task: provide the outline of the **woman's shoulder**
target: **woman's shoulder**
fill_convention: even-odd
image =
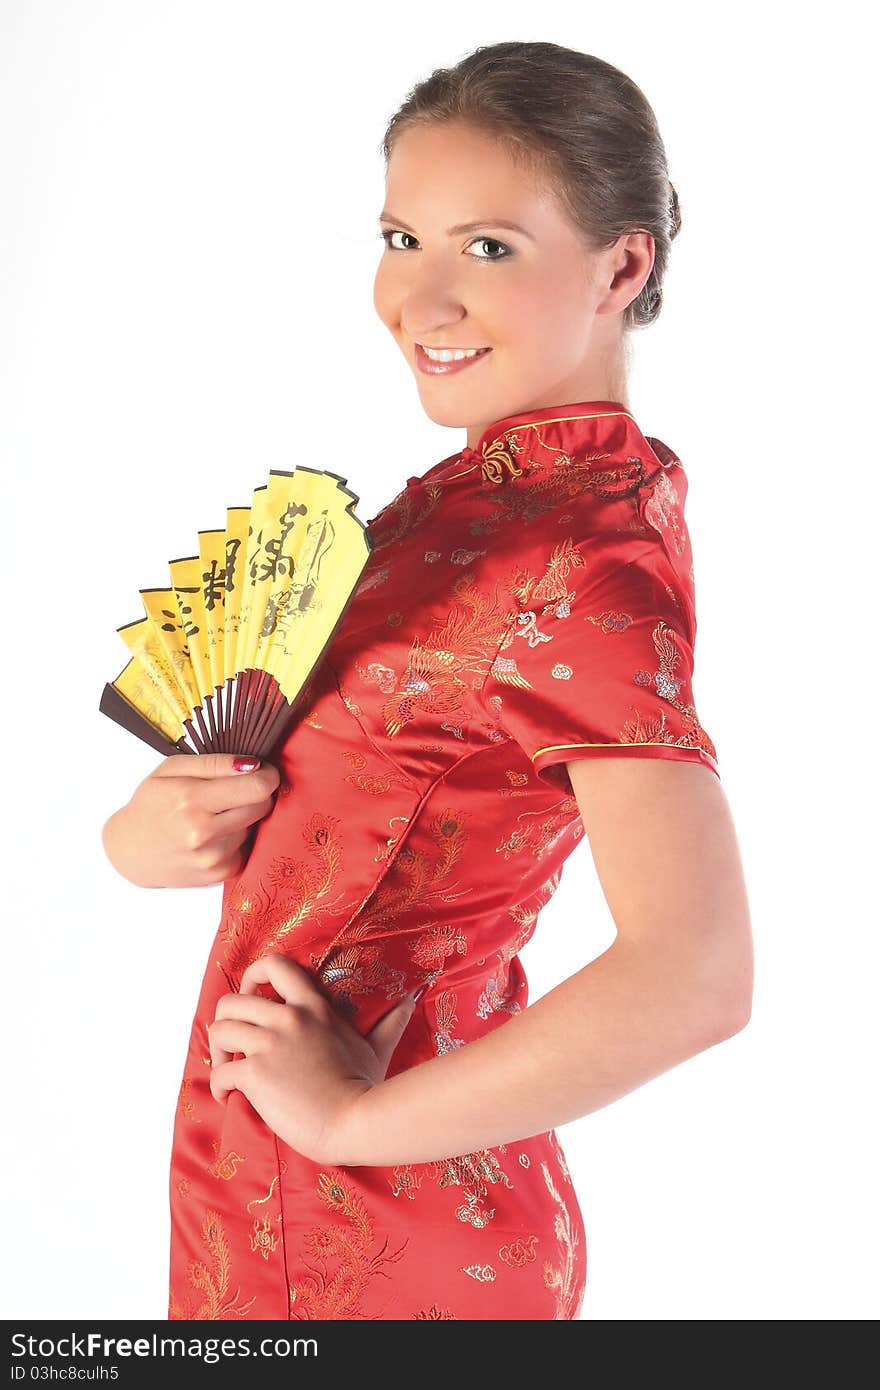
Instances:
[[[571,601],[574,591],[617,593],[625,570],[630,590],[634,584],[647,600],[659,591],[673,592],[692,613],[694,605],[693,559],[685,512],[688,479],[680,456],[660,438],[643,435],[619,451],[564,461],[562,469],[535,475],[512,507],[504,544],[489,549],[488,562],[515,573],[533,606],[537,597],[559,606]]]

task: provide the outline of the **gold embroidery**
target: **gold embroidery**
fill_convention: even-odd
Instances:
[[[472,1265],[460,1267],[461,1271],[480,1282],[493,1282],[496,1278],[496,1272],[492,1266],[488,1264],[482,1265]]]
[[[517,826],[510,830],[503,839],[496,852],[500,852],[504,854],[505,859],[510,858],[511,853],[516,853],[526,846],[527,842],[527,837],[521,828]]]
[[[247,964],[274,950],[283,950],[287,938],[294,933],[300,934],[304,925],[318,915],[321,909],[332,910],[341,894],[327,902],[323,901],[340,878],[342,870],[341,823],[339,819],[316,812],[308,819],[301,832],[303,844],[315,863],[311,865],[303,858],[283,854],[273,859],[258,882],[250,887],[245,911],[232,900],[227,914],[222,938],[226,947],[225,960],[217,962],[231,991],[235,991]]]
[[[495,1183],[502,1182],[508,1189],[514,1186],[501,1167],[495,1154],[489,1148],[480,1151],[435,1162],[432,1167],[440,1167],[439,1184],[441,1188],[454,1184],[464,1186],[465,1200],[455,1210],[456,1218],[478,1229],[484,1228],[495,1217],[495,1207],[488,1208],[483,1204],[488,1194],[487,1182]]]
[[[330,963],[348,990],[356,981],[360,989],[379,982],[388,986],[389,996],[402,994],[408,986],[402,974],[388,982],[388,967],[381,962],[381,951],[372,947],[375,969],[362,980],[359,972],[372,961],[364,942],[377,934],[387,939],[392,921],[419,908],[428,915],[440,905],[453,901],[452,890],[447,881],[462,857],[467,838],[466,818],[454,807],[437,812],[430,823],[430,836],[438,852],[433,862],[425,852],[414,853],[405,845],[376,889],[361,902],[359,910],[326,948],[320,963],[324,971]],[[443,967],[444,959],[454,950],[462,954],[467,950],[466,935],[460,931],[450,932],[441,927],[435,934],[422,934],[414,940],[412,949],[416,965],[436,977]],[[337,988],[334,980],[329,978],[330,988]]]
[[[536,1258],[535,1245],[539,1239],[535,1233],[526,1237],[519,1237],[499,1248],[499,1257],[512,1268],[520,1268],[527,1264],[534,1262]]]
[[[268,1260],[269,1254],[275,1252],[277,1241],[276,1234],[270,1230],[272,1218],[267,1217],[261,1222],[254,1220],[254,1227],[251,1237],[251,1251],[262,1253],[263,1259]]]
[[[312,957],[315,968],[321,981],[332,996],[335,1007],[344,1016],[351,1017],[357,1009],[351,997],[355,994],[373,994],[382,987],[389,998],[401,999],[406,990],[406,976],[403,970],[389,968],[384,959],[381,945],[348,945],[335,950],[320,964]]]
[[[467,951],[467,935],[462,929],[451,922],[428,926],[410,946],[413,963],[419,970],[430,972],[431,978],[423,982],[432,985],[446,967],[448,960],[453,954],[464,955]]]
[[[562,1256],[561,1268],[557,1268],[548,1260],[544,1262],[543,1273],[545,1286],[556,1296],[556,1320],[574,1318],[578,1311],[583,1290],[575,1281],[575,1253],[578,1243],[578,1235],[573,1227],[570,1214],[552,1179],[548,1165],[542,1161],[541,1168],[547,1188],[559,1208],[554,1223],[555,1233],[559,1242]]]
[[[344,780],[350,784],[357,790],[372,796],[379,796],[387,794],[397,783],[397,779],[388,776],[366,775],[352,775],[347,776]]]
[[[511,1190],[513,1185],[501,1166],[496,1154],[490,1148],[466,1154],[418,1164],[400,1164],[393,1167],[393,1176],[388,1179],[394,1196],[405,1195],[412,1201],[425,1175],[433,1179],[441,1189],[456,1186],[464,1187],[465,1200],[455,1209],[455,1216],[461,1221],[478,1229],[485,1228],[495,1215],[495,1208],[487,1209],[484,1202],[488,1194],[488,1183],[502,1183]]]
[[[262,1254],[263,1258],[267,1260],[270,1254],[275,1251],[277,1243],[277,1236],[270,1229],[273,1220],[281,1223],[282,1219],[280,1211],[273,1217],[264,1217],[262,1222],[255,1218],[251,1238],[251,1250]],[[270,1201],[276,1185],[280,1180],[281,1175],[287,1170],[287,1162],[281,1159],[279,1173],[273,1178],[268,1191],[264,1197],[252,1199],[245,1205],[249,1213],[254,1206],[262,1205]]]
[[[181,1082],[178,1098],[178,1107],[184,1120],[190,1121],[201,1122],[195,1119],[195,1110],[194,1103],[189,1096],[189,1089],[191,1085],[191,1078],[184,1077]]]
[[[218,1143],[216,1139],[211,1142],[215,1153],[215,1161],[207,1166],[207,1171],[214,1177],[228,1181],[235,1177],[238,1163],[244,1162],[245,1158],[233,1150],[228,1152],[221,1158],[216,1157],[218,1150]]]
[[[382,1314],[367,1315],[362,1311],[361,1299],[369,1283],[385,1264],[399,1261],[408,1243],[408,1239],[392,1254],[386,1254],[387,1239],[378,1252],[371,1251],[375,1239],[372,1219],[361,1196],[350,1179],[339,1168],[319,1174],[318,1185],[322,1199],[328,1208],[345,1218],[345,1225],[341,1222],[312,1227],[303,1238],[304,1253],[316,1263],[307,1266],[310,1272],[289,1286],[290,1319],[327,1319],[380,1318]],[[328,1265],[336,1263],[335,1272],[328,1274]]]
[[[495,1217],[495,1207],[488,1209],[480,1205],[479,1197],[474,1191],[466,1191],[465,1201],[456,1208],[455,1214],[458,1219],[478,1229],[484,1228]]]
[[[489,651],[497,645],[499,626],[505,618],[498,598],[479,587],[474,571],[467,571],[454,581],[452,590],[455,601],[442,625],[430,630],[423,641],[413,637],[403,672],[397,678],[398,690],[392,693],[381,709],[388,737],[395,737],[421,713],[439,721],[451,720],[458,724],[465,720],[471,696],[471,678],[482,678],[486,672]]]
[[[546,425],[597,418],[622,417],[634,419],[627,411],[608,411],[576,416],[556,417],[533,422],[522,422],[482,445],[479,452],[467,446],[461,452],[462,462],[474,458],[480,466],[482,482],[491,485],[500,484],[508,478],[521,476],[525,470],[517,466],[513,456],[528,452],[530,461],[536,442],[556,456],[560,481],[567,485],[566,495],[572,495],[572,484],[565,469],[575,472],[573,460],[562,450],[548,444],[541,433],[542,428]],[[472,473],[476,463],[424,483],[425,490],[433,500],[440,489],[448,483]],[[600,475],[595,481],[619,482],[620,467]],[[591,463],[606,458],[608,454],[593,450],[586,460]],[[628,459],[627,464],[636,464],[639,469],[639,487],[645,467],[640,459]],[[391,506],[398,505],[405,497],[412,504],[408,491],[394,499]],[[611,491],[599,495],[618,496],[619,491]],[[417,477],[409,482],[421,482]]]
[[[606,500],[634,497],[662,471],[650,472],[640,457],[631,454],[622,461],[614,460],[608,450],[579,448],[571,453],[550,444],[541,432],[541,428],[547,421],[521,425],[482,448],[493,456],[482,464],[484,482],[496,484],[506,480],[499,467],[505,463],[512,477],[525,476],[528,484],[525,488],[499,490],[498,495],[504,511],[530,521],[587,494]],[[637,516],[629,525],[640,534],[647,534],[649,529]],[[511,454],[524,455],[524,468],[513,465]],[[557,519],[563,525],[572,519],[572,514],[563,512]],[[549,458],[540,458],[540,450],[545,451]],[[611,460],[605,468],[599,467],[607,460]],[[504,451],[505,442],[510,452]]]
[[[568,1165],[557,1135],[554,1130],[550,1130],[547,1135],[550,1145],[554,1152],[559,1166],[562,1173],[567,1182],[571,1185],[572,1181]]]
[[[264,1204],[270,1200],[273,1194],[274,1189],[280,1178],[287,1170],[287,1165],[286,1161],[282,1159],[279,1163],[279,1173],[274,1176],[267,1193],[264,1197],[252,1199],[246,1204],[248,1212],[255,1206]]]
[[[699,723],[694,703],[680,700],[677,695],[685,681],[673,675],[681,657],[675,631],[664,620],[658,620],[652,632],[652,640],[660,664],[653,676],[638,670],[633,679],[638,686],[652,686],[656,694],[679,712],[686,730],[678,737],[667,727],[664,714],[648,718],[635,708],[635,718],[625,723],[620,735],[619,744],[671,745],[699,749],[715,762],[717,755],[713,742]],[[575,550],[570,537],[554,548],[542,578],[535,583],[533,576],[521,573],[515,578],[512,589],[520,605],[546,600],[541,615],[552,612],[559,618],[569,617],[575,593],[565,589],[570,565],[583,565],[583,557]],[[489,671],[489,677],[517,689],[531,691],[535,688],[520,672],[515,658],[503,655],[518,636],[525,637],[531,649],[553,640],[553,635],[539,631],[537,614],[532,608],[512,614]],[[605,635],[613,635],[627,629],[633,621],[629,614],[606,610],[597,617],[588,617]],[[578,748],[619,746],[613,743],[578,741],[542,747],[530,755],[532,765],[545,754]],[[560,661],[552,667],[550,674],[558,679],[571,679],[572,668]]]
[[[235,892],[230,899],[230,905],[233,910],[245,913],[249,912],[253,906],[250,896],[246,893],[240,896]]]
[[[443,488],[429,484],[417,494],[411,488],[404,489],[385,509],[381,530],[370,526],[374,553],[386,548],[401,540],[432,517],[443,497]]]
[[[515,447],[509,437],[501,436],[484,445],[482,450],[483,460],[481,467],[482,477],[485,482],[496,484],[505,481],[502,466],[508,470],[508,476],[517,477],[521,475],[522,470],[515,464],[511,455],[511,448]],[[505,445],[511,446],[505,449]]]
[[[408,1163],[393,1166],[394,1177],[388,1179],[392,1189],[392,1193],[395,1198],[402,1194],[407,1196],[410,1200],[414,1200],[415,1191],[421,1186],[422,1178],[422,1171],[420,1167]]]
[[[647,521],[659,532],[663,529],[672,532],[672,546],[677,554],[681,554],[686,546],[685,535],[679,519],[679,501],[678,496],[668,475],[664,473],[659,476],[650,496],[645,503],[644,513]]]
[[[700,725],[694,704],[680,700],[677,695],[683,683],[682,679],[675,680],[674,673],[680,659],[675,631],[663,621],[658,622],[652,633],[652,640],[659,659],[659,669],[654,673],[653,682],[657,694],[679,711],[686,727],[686,733],[677,739],[660,740],[674,743],[679,746],[696,747],[706,752],[713,758],[717,757],[714,745]],[[635,680],[639,681],[641,673],[637,673]],[[627,741],[638,742],[637,737]]]
[[[444,1320],[453,1319],[457,1320],[457,1316],[447,1309],[440,1310],[436,1304],[432,1304],[429,1309],[419,1311],[412,1315],[414,1319],[429,1319],[433,1320],[437,1319]]]
[[[453,1038],[451,1030],[458,1017],[455,1008],[457,997],[454,991],[448,989],[435,996],[434,1005],[437,1027],[434,1035],[436,1055],[444,1055],[463,1046],[463,1040]]]
[[[238,1289],[233,1298],[224,1300],[228,1290],[230,1271],[230,1261],[227,1237],[220,1216],[216,1211],[207,1210],[201,1229],[202,1241],[211,1256],[211,1268],[200,1261],[188,1260],[188,1273],[190,1285],[203,1294],[203,1301],[196,1308],[190,1299],[184,1309],[171,1293],[168,1320],[191,1320],[244,1318],[255,1301],[255,1297],[240,1305]]]
[[[552,806],[520,813],[513,828],[508,831],[497,847],[496,852],[502,854],[505,859],[526,852],[538,859],[554,848],[560,839],[572,831],[572,817],[578,815],[577,800],[572,797],[563,799]]]
[[[535,583],[530,577],[525,581],[525,588],[521,592],[521,602],[536,605],[543,602],[542,616],[553,615],[560,619],[568,617],[571,611],[570,606],[577,592],[568,590],[568,576],[571,569],[586,569],[586,560],[570,536],[553,548],[544,573]]]

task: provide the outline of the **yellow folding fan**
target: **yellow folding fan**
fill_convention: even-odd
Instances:
[[[225,529],[198,531],[199,554],[170,561],[171,587],[139,590],[147,616],[116,629],[133,655],[120,675],[104,688],[99,710],[164,754],[232,752],[264,758],[287,730],[300,695],[343,619],[373,547],[369,529],[351,510],[360,499],[346,488],[344,477],[299,466],[292,471],[271,470],[267,483],[255,489],[251,507],[228,507]]]

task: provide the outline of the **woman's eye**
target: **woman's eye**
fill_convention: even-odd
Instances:
[[[473,258],[478,260],[489,261],[494,261],[506,258],[512,253],[505,244],[490,237],[479,237],[471,245],[489,245],[500,249],[501,254],[479,255]],[[417,239],[410,233],[397,229],[381,230],[380,235],[390,250],[404,250],[409,248],[392,245],[391,238],[396,236],[409,237],[417,244]]]
[[[412,234],[397,230],[383,230],[380,234],[386,244],[390,249],[397,250],[402,248],[391,246],[390,238],[396,236],[408,236]]]
[[[492,245],[502,249],[502,255],[495,255],[476,258],[478,259],[499,260],[505,258],[509,253],[508,248],[501,242],[489,237],[482,237],[477,239],[476,244]]]

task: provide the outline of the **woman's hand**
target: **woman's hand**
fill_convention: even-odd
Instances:
[[[208,1034],[212,1065],[210,1086],[214,1099],[224,1102],[230,1090],[240,1090],[269,1127],[286,1143],[314,1162],[340,1162],[336,1137],[343,1133],[347,1114],[360,1095],[384,1079],[393,1053],[413,1013],[414,995],[409,995],[389,1010],[365,1037],[341,1017],[304,968],[280,953],[270,953],[249,964],[242,976],[238,993],[225,994],[219,999]],[[278,1003],[255,993],[261,983],[269,983],[282,998]],[[233,1052],[245,1055],[232,1061]]]
[[[131,882],[141,887],[176,887],[207,886],[220,883],[242,871],[251,846],[245,845],[253,824],[272,810],[281,772],[269,762],[252,771],[235,771],[233,753],[218,754],[171,754],[141,782],[130,801],[107,821],[101,834],[105,852],[116,870]]]

